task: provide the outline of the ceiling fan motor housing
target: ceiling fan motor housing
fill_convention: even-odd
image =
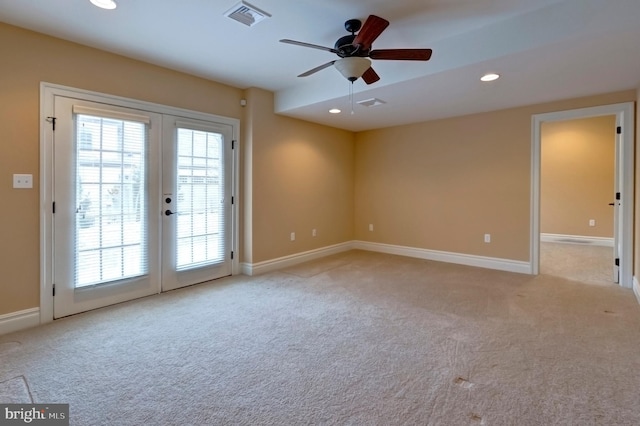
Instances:
[[[358,46],[352,44],[356,36],[353,34],[347,35],[340,38],[335,42],[334,48],[339,52],[339,56],[343,57],[347,57],[351,56],[358,50]]]

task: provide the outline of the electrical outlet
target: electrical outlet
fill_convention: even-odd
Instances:
[[[590,219],[589,221],[589,225],[590,227],[594,227],[596,226],[596,222],[595,219]]]
[[[290,240],[292,241],[296,241],[295,240],[296,237],[295,232],[291,232],[290,236]]]
[[[373,224],[369,224],[369,231],[371,231],[371,233],[374,229],[374,228]]]
[[[490,243],[491,241],[491,234],[484,234],[484,242],[486,243]]]
[[[312,229],[312,237],[316,237],[317,235],[317,231],[316,229]]]
[[[33,188],[33,175],[29,174],[13,174],[13,188],[22,189],[29,189]]]

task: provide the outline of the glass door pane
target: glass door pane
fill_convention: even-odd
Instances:
[[[85,115],[76,115],[76,206],[75,288],[106,283],[145,275],[148,271],[147,231],[147,201],[145,192],[140,190],[146,187],[145,159],[146,139],[146,127],[144,123]]]
[[[219,133],[188,129],[177,128],[177,154],[178,158],[176,163],[177,189],[176,210],[178,214],[176,230],[176,269],[180,271],[225,262],[225,242],[223,230],[225,226],[224,203],[224,168],[223,147],[224,137]]]

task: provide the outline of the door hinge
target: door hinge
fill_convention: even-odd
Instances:
[[[234,258],[234,253],[235,252],[231,251],[231,260],[235,259]]]
[[[620,199],[621,201],[621,193],[619,192],[617,192],[615,198],[615,199],[619,201]]]
[[[55,117],[48,117],[47,116],[46,121],[52,124],[52,130],[55,131],[56,126],[56,122],[57,118]]]
[[[234,198],[232,195],[231,200],[231,204],[234,205]]]
[[[235,140],[232,140],[231,143],[231,148],[232,150],[235,149]]]
[[[55,284],[53,284],[52,294],[54,298],[55,296]]]
[[[620,266],[620,260],[621,259],[617,258],[615,260],[615,266]]]
[[[55,214],[56,206],[54,201],[52,204],[52,213]]]
[[[622,134],[622,127],[620,126],[619,125],[616,129],[616,133],[618,134]]]

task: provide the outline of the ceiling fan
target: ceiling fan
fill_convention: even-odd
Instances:
[[[345,22],[345,29],[352,34],[338,38],[333,48],[287,39],[280,40],[279,42],[328,51],[336,54],[341,58],[326,63],[301,74],[297,77],[307,77],[319,71],[334,65],[343,76],[353,83],[360,77],[369,85],[381,79],[371,66],[371,59],[378,60],[397,60],[428,61],[431,57],[432,49],[384,49],[372,50],[372,44],[389,25],[389,21],[374,15],[369,15],[363,26],[361,21],[357,19],[350,19]]]

